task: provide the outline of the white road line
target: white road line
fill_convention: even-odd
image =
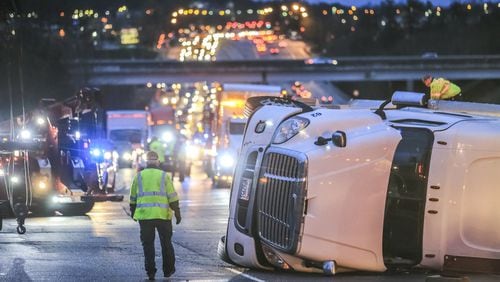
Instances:
[[[226,266],[226,269],[238,275],[240,275],[244,277],[253,281],[260,282],[265,282],[265,280],[262,280],[250,275],[244,273],[240,271],[231,268],[227,268]]]

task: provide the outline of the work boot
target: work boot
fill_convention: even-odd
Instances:
[[[154,273],[152,274],[148,274],[148,279],[151,280],[155,280],[155,274]]]
[[[168,277],[167,278],[171,276],[175,273],[176,269],[174,267],[173,270],[169,272],[164,273],[164,277]]]

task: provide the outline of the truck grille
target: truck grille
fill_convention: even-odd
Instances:
[[[257,186],[257,208],[258,214],[257,225],[260,238],[268,244],[282,251],[289,253],[295,253],[298,243],[300,229],[304,211],[304,205],[306,193],[306,164],[307,160],[305,155],[296,152],[275,148],[271,148],[264,156],[263,164]]]

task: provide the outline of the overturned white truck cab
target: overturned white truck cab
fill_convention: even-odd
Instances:
[[[235,172],[230,199],[230,212],[226,234],[219,243],[219,256],[225,261],[245,267],[265,269],[286,269],[305,272],[323,272],[327,274],[353,270],[383,272],[390,268],[417,267],[448,271],[500,273],[500,118],[494,115],[500,113],[499,106],[459,102],[439,101],[439,109],[426,107],[425,95],[407,92],[396,92],[392,99],[392,108],[383,109],[389,101],[377,109],[346,107],[336,109],[311,107],[300,103],[272,98],[261,101],[263,105],[252,113],[247,124],[240,158]]]

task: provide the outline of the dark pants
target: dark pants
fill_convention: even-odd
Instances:
[[[155,248],[154,244],[155,238],[155,230],[158,230],[162,251],[163,272],[166,274],[172,272],[175,267],[175,255],[173,246],[171,242],[172,232],[172,224],[171,220],[166,220],[155,219],[151,220],[139,220],[140,228],[140,236],[144,252],[145,260],[145,269],[148,274],[156,274],[155,253]]]

